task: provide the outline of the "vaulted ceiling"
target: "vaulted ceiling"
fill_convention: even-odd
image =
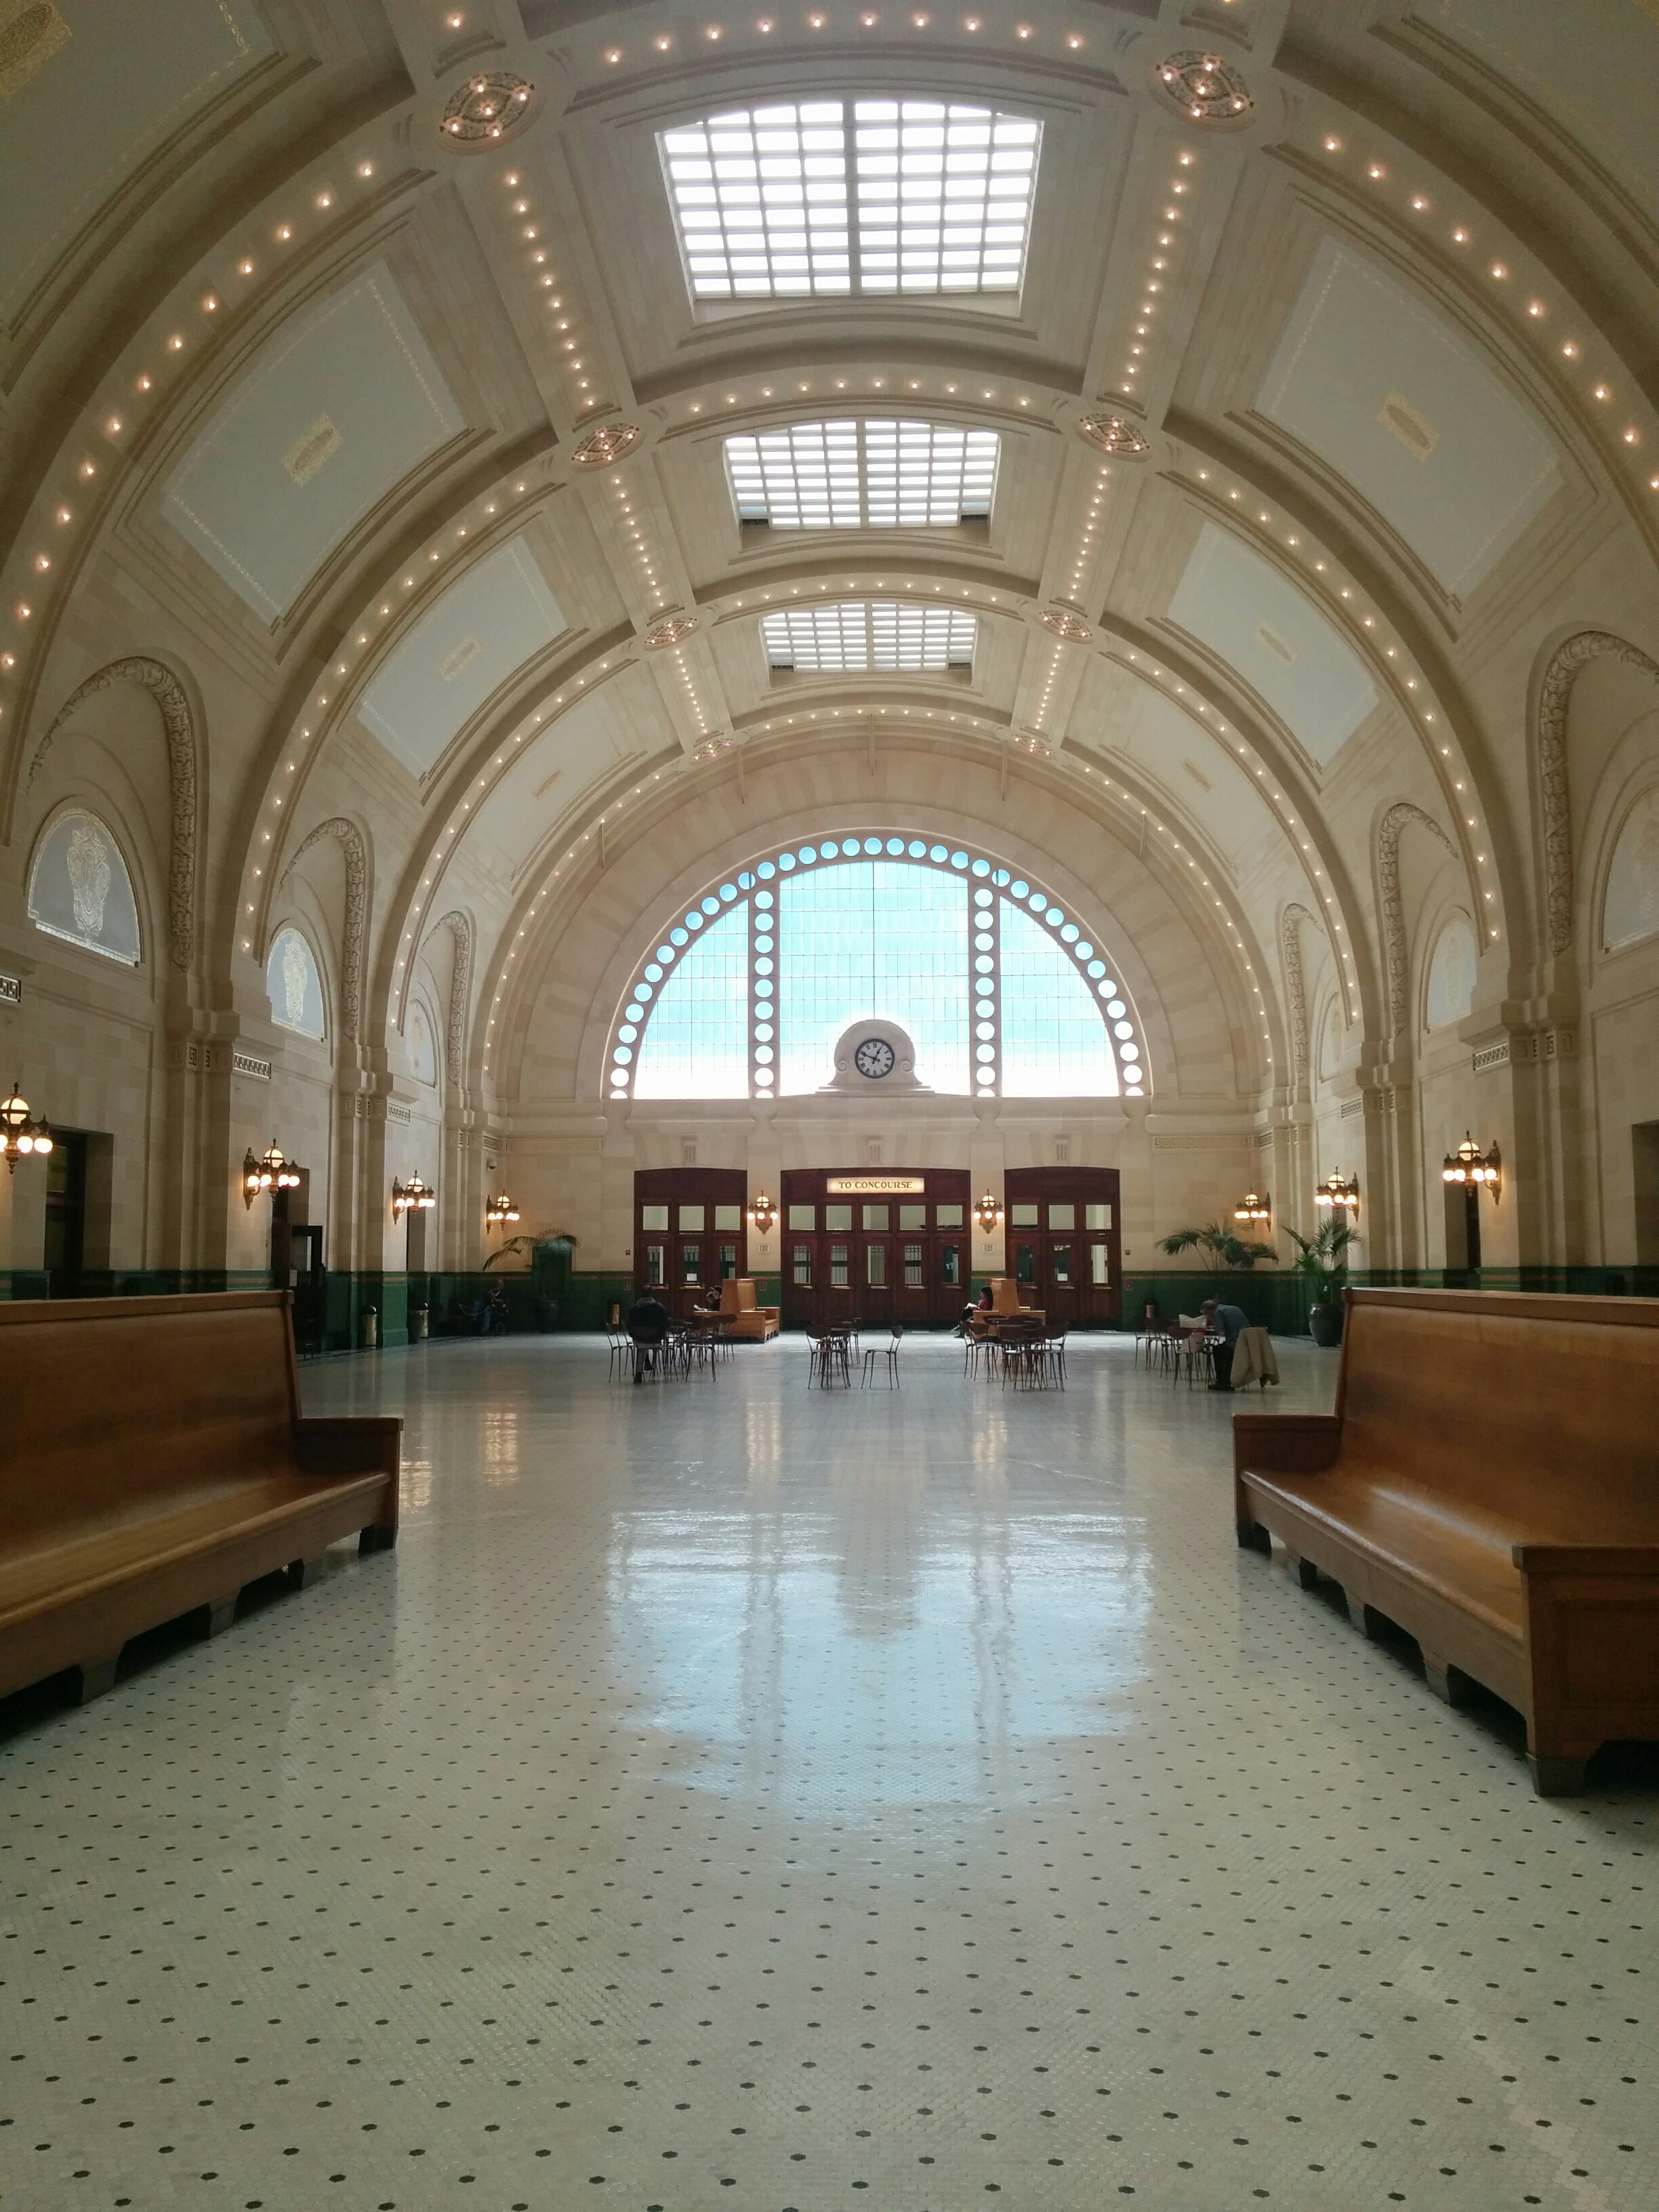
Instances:
[[[1570,40],[1553,0],[1065,0],[1019,11],[845,0],[735,9],[554,0],[0,0],[0,834],[32,836],[23,785],[39,736],[86,677],[121,653],[154,653],[184,676],[205,733],[204,941],[221,979],[255,980],[288,858],[321,819],[360,818],[374,848],[367,982],[395,1032],[419,945],[446,908],[477,916],[481,1008],[524,937],[583,893],[586,868],[719,779],[798,757],[933,760],[945,805],[957,760],[1041,784],[1166,877],[1258,1008],[1266,1055],[1283,1057],[1276,950],[1287,902],[1321,922],[1351,1016],[1387,1026],[1376,823],[1393,802],[1422,809],[1453,848],[1483,950],[1522,990],[1538,960],[1541,878],[1524,731],[1535,659],[1566,615],[1603,619],[1595,593],[1651,594],[1659,521],[1659,218],[1647,92],[1659,75],[1659,13],[1645,0],[1579,0]]]

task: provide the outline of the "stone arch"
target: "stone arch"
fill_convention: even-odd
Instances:
[[[1414,803],[1401,800],[1389,806],[1382,816],[1377,832],[1377,870],[1386,957],[1390,1030],[1398,1036],[1407,1030],[1410,1006],[1410,985],[1407,936],[1400,880],[1400,843],[1406,828],[1415,823],[1428,831],[1449,855],[1455,856],[1452,841],[1440,824]]]
[[[325,838],[336,839],[343,848],[346,874],[345,913],[341,966],[342,1036],[351,1043],[360,1042],[364,945],[367,921],[368,851],[361,830],[349,817],[334,816],[314,826],[301,841],[284,870],[281,884],[285,886],[304,854]]]
[[[470,995],[474,942],[473,927],[469,916],[457,908],[443,915],[435,925],[427,941],[440,930],[448,928],[453,939],[453,947],[446,1044],[446,1073],[451,1089],[459,1089],[464,1075],[466,1016]]]
[[[171,964],[181,969],[188,968],[193,952],[198,827],[199,772],[198,732],[187,693],[177,675],[162,662],[147,656],[127,656],[111,663],[83,681],[62,707],[42,737],[31,763],[27,783],[31,787],[58,735],[85,700],[121,684],[132,684],[152,695],[162,716],[167,750],[171,816],[168,896],[168,940]]]
[[[1280,919],[1280,941],[1291,1031],[1293,1083],[1298,1087],[1310,1078],[1310,1041],[1300,930],[1304,923],[1312,924],[1316,919],[1305,907],[1294,902],[1285,907]]]
[[[1568,951],[1572,940],[1574,896],[1571,803],[1567,771],[1566,722],[1571,691],[1578,674],[1588,662],[1604,654],[1615,657],[1659,681],[1659,665],[1638,647],[1607,631],[1585,630],[1575,634],[1557,648],[1547,665],[1540,688],[1536,726],[1537,765],[1543,821],[1546,908],[1548,950],[1557,958]]]

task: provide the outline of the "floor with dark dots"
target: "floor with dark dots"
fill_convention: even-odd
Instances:
[[[307,1410],[404,1414],[403,1533],[392,1555],[337,1548],[312,1589],[246,1592],[235,1627],[210,1644],[180,1626],[131,1648],[115,1690],[82,1711],[44,1688],[0,1705],[0,2203],[21,2208],[660,2212],[1086,2212],[1120,2197],[1177,2212],[1410,2208],[1632,2212],[1659,2203],[1659,2037],[1645,2002],[1656,1958],[1648,1891],[1659,1780],[1637,1754],[1608,1754],[1585,1798],[1537,1800],[1506,1708],[1437,1705],[1411,1643],[1356,1635],[1332,1589],[1304,1591],[1232,1535],[1230,1400],[1144,1371],[1126,1337],[1072,1338],[1065,1390],[1001,1390],[944,1337],[905,1341],[896,1389],[808,1389],[805,1340],[744,1347],[717,1372],[631,1387],[591,1337],[448,1343],[306,1368]],[[1328,1407],[1335,1358],[1281,1343],[1285,1408]]]

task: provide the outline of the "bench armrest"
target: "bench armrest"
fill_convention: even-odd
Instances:
[[[400,1468],[400,1441],[403,1420],[397,1416],[320,1416],[299,1418],[295,1425],[295,1453],[302,1473],[325,1476],[382,1471],[393,1477],[394,1488]]]
[[[1340,1448],[1342,1424],[1335,1414],[1237,1413],[1233,1418],[1235,1473],[1240,1476],[1246,1471],[1301,1474],[1325,1471],[1334,1462]]]
[[[1512,1561],[1524,1576],[1611,1575],[1659,1578],[1659,1545],[1645,1544],[1618,1545],[1588,1543],[1582,1545],[1539,1544],[1521,1543],[1512,1547]]]

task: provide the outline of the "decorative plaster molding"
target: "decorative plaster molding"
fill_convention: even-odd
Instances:
[[[1477,1074],[1507,1067],[1511,1064],[1511,1040],[1507,1037],[1494,1044],[1477,1050],[1472,1055],[1471,1072]]]
[[[41,738],[30,765],[27,783],[32,786],[58,734],[84,700],[126,682],[148,690],[155,700],[163,719],[168,757],[171,823],[169,880],[169,952],[174,967],[187,969],[193,949],[198,799],[198,747],[194,721],[186,692],[177,676],[161,662],[145,656],[128,656],[107,665],[81,684],[61,708]]]
[[[1291,903],[1284,909],[1280,925],[1282,954],[1291,1027],[1293,1085],[1299,1088],[1310,1078],[1310,1037],[1304,966],[1299,930],[1302,922],[1313,923],[1316,917],[1300,903]]]
[[[1659,680],[1659,665],[1642,650],[1611,633],[1586,629],[1566,640],[1553,656],[1541,683],[1538,704],[1537,755],[1544,831],[1547,939],[1550,954],[1558,957],[1571,947],[1573,927],[1573,876],[1571,806],[1566,756],[1566,720],[1571,690],[1580,671],[1593,659],[1609,654]]]
[[[1153,1138],[1154,1149],[1159,1151],[1224,1151],[1243,1149],[1253,1151],[1255,1147],[1255,1132],[1239,1133],[1184,1133],[1158,1135]]]
[[[331,838],[342,844],[347,872],[342,969],[342,1030],[346,1039],[354,1044],[360,1042],[363,954],[366,924],[368,867],[367,849],[361,830],[349,817],[333,817],[318,824],[303,838],[283,872],[282,886],[288,883],[304,853],[324,839]]]
[[[441,929],[448,928],[454,940],[446,1042],[446,1065],[447,1081],[458,1091],[463,1080],[466,1018],[470,993],[474,939],[471,920],[460,910],[453,910],[440,919],[426,942]]]
[[[1407,938],[1400,883],[1400,842],[1406,827],[1414,823],[1423,827],[1455,858],[1455,849],[1449,836],[1433,818],[1412,802],[1400,800],[1389,807],[1382,817],[1377,835],[1377,866],[1387,963],[1390,1029],[1397,1036],[1407,1031],[1409,1009],[1409,979]]]
[[[240,1049],[234,1049],[231,1055],[231,1071],[233,1074],[243,1076],[257,1081],[268,1083],[272,1079],[273,1067],[270,1060]]]
[[[1345,1121],[1363,1116],[1365,1111],[1365,1097],[1362,1094],[1343,1100],[1340,1111],[1340,1119]]]
[[[21,1006],[22,995],[21,980],[10,975],[0,974],[0,1006]]]

